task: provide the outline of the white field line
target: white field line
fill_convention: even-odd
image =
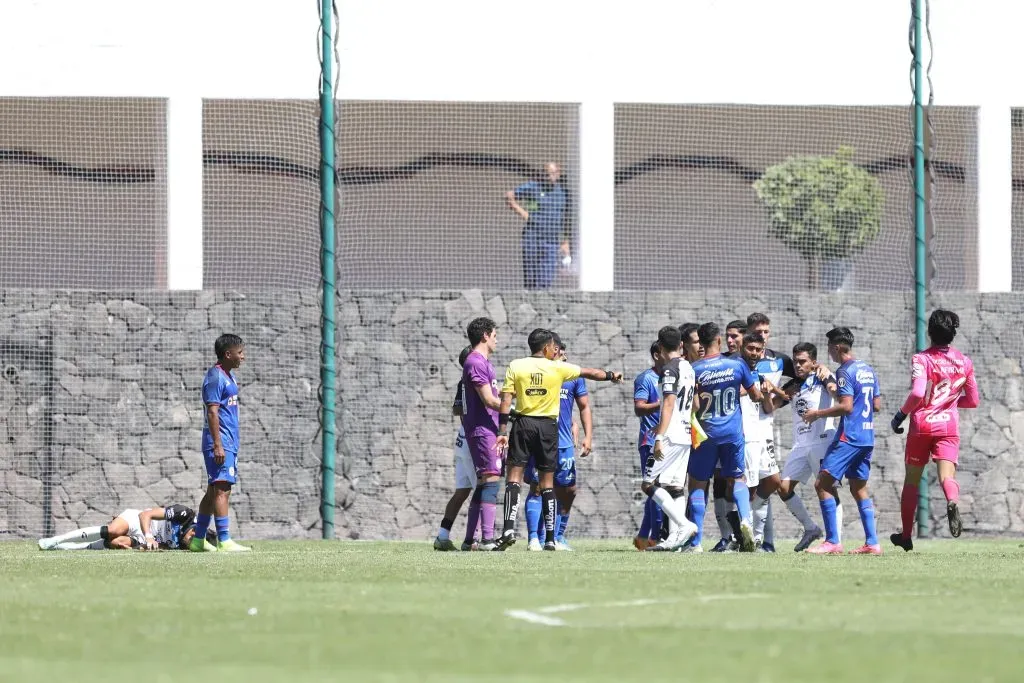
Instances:
[[[515,609],[511,610],[505,610],[504,614],[511,618],[535,624],[554,627],[569,626],[562,618],[547,616],[595,608],[609,608],[638,607],[683,602],[682,597],[673,599],[643,599],[597,603],[572,603],[544,606],[530,610]],[[705,604],[709,602],[731,600],[766,599],[774,597],[768,594],[754,593],[746,594],[715,594],[692,596],[697,601]]]

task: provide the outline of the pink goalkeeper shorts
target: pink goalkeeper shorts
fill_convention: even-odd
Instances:
[[[908,437],[905,452],[905,462],[910,465],[919,466],[926,466],[930,460],[942,460],[949,461],[955,464],[958,462],[959,446],[959,436],[927,435],[916,434]]]

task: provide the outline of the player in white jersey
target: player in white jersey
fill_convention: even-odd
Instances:
[[[142,548],[148,550],[187,550],[195,532],[195,512],[186,505],[173,504],[168,506],[140,510],[127,508],[106,525],[78,529],[56,536],[38,540],[40,550],[86,550]],[[216,533],[212,532],[207,539],[207,544],[216,539]]]
[[[641,490],[658,505],[669,519],[669,534],[665,540],[646,550],[654,551],[672,551],[688,548],[690,540],[697,534],[697,526],[685,517],[686,506],[678,500],[684,495],[691,447],[691,417],[695,386],[695,376],[691,364],[679,356],[683,338],[677,327],[665,326],[659,332],[658,339],[659,347],[656,362],[660,369],[659,389],[662,397],[659,423],[655,429],[654,448],[645,465]]]
[[[459,418],[459,425],[454,443],[454,458],[455,490],[447,504],[441,524],[433,545],[435,550],[444,551],[451,551],[456,549],[450,538],[451,528],[463,505],[469,497],[477,483],[477,476],[462,422],[463,408],[465,404],[464,398],[464,384],[461,379],[457,385],[452,407],[452,415]],[[459,358],[460,367],[464,366],[466,359],[473,349],[470,345],[461,351]],[[462,550],[472,550],[473,542],[463,542]],[[467,531],[467,538],[473,538],[476,529]]]
[[[743,358],[758,374],[764,400],[755,403],[746,392],[742,393],[740,399],[745,441],[745,479],[751,494],[751,505],[755,546],[759,549],[767,551],[774,548],[764,548],[766,526],[768,511],[767,503],[771,495],[777,491],[780,483],[774,444],[774,429],[775,391],[784,396],[780,390],[776,390],[772,380],[777,381],[782,371],[782,361],[776,358],[766,359],[764,339],[761,333],[748,331],[743,337],[741,350]]]
[[[802,341],[793,347],[793,361],[796,377],[784,387],[794,409],[793,430],[793,444],[781,472],[781,482],[778,492],[780,497],[805,530],[794,550],[800,552],[807,549],[813,541],[821,537],[823,531],[811,518],[800,496],[796,494],[796,486],[800,483],[806,483],[816,478],[824,455],[834,437],[836,428],[835,419],[818,420],[809,424],[800,419],[807,410],[824,410],[832,407],[838,390],[836,379],[826,367],[817,363],[817,350],[814,344]],[[838,525],[841,530],[842,511],[836,491]],[[782,402],[776,398],[776,407],[781,406]]]

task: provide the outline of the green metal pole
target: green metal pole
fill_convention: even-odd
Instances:
[[[321,360],[322,489],[321,494],[322,539],[334,538],[336,433],[335,428],[336,377],[335,360],[335,228],[335,127],[333,79],[334,36],[332,0],[321,0],[321,51],[322,56],[320,104],[320,124],[321,159],[320,170],[321,196],[321,269],[322,291]]]
[[[916,347],[919,352],[927,347],[925,314],[927,293],[926,250],[926,183],[924,138],[925,134],[923,97],[924,91],[923,66],[923,19],[921,7],[924,0],[911,0],[913,16],[914,50],[914,170],[915,204],[915,314]],[[930,519],[927,471],[920,481],[917,525],[919,537],[927,537]]]

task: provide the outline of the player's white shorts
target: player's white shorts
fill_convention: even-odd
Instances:
[[[824,440],[820,443],[804,444],[795,446],[791,449],[782,468],[781,479],[797,481],[805,484],[816,478],[820,469],[821,462],[828,448],[830,441]]]
[[[471,489],[475,487],[477,483],[477,477],[475,467],[470,452],[467,438],[465,436],[461,427],[456,436],[454,446],[454,455],[455,485],[456,489]]]
[[[775,448],[773,439],[750,441],[745,442],[745,480],[748,487],[756,486],[762,480],[780,472],[775,455]]]
[[[691,449],[691,443],[677,444],[667,439],[662,439],[662,451],[663,457],[660,461],[654,459],[653,450],[646,463],[644,481],[650,483],[656,480],[662,486],[685,487],[687,483],[687,470]]]
[[[141,529],[140,518],[140,510],[134,509],[126,509],[116,516],[126,521],[128,525],[128,536],[134,541],[141,545],[145,545],[146,542],[145,537]]]

